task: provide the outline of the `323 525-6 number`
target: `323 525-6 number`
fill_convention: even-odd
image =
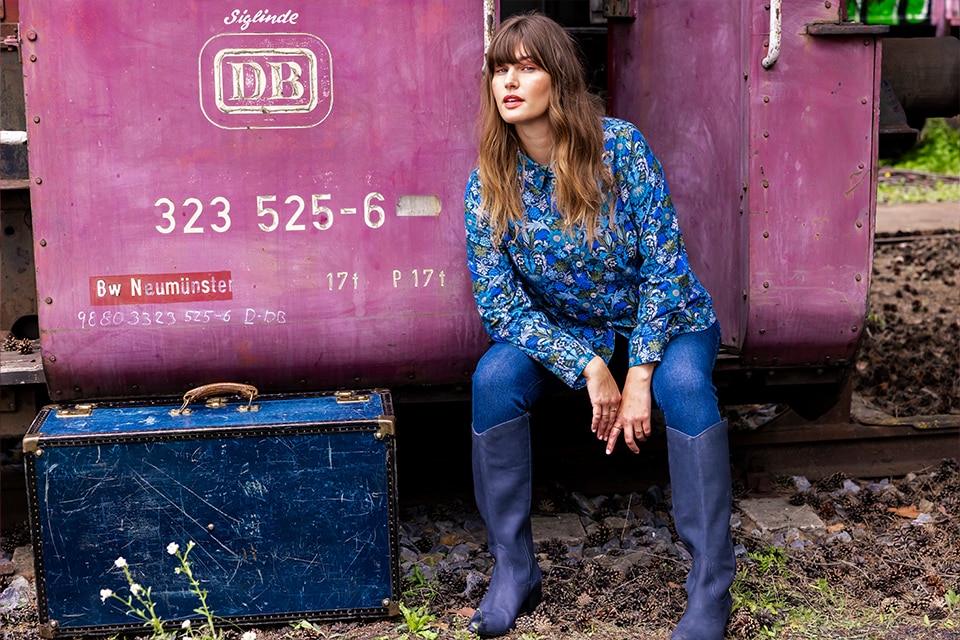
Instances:
[[[329,206],[332,196],[328,194],[312,194],[309,198],[309,208],[307,199],[295,194],[282,199],[282,207],[277,205],[279,195],[258,195],[256,201],[256,214],[259,220],[258,228],[264,232],[271,233],[280,229],[286,232],[306,231],[310,227],[321,231],[329,229],[333,226],[335,209]],[[202,234],[208,226],[213,232],[225,233],[232,227],[231,204],[227,198],[218,195],[206,205],[199,199],[192,196],[182,202],[182,216],[187,218],[180,231],[185,234]],[[372,229],[380,228],[386,220],[386,213],[378,203],[384,201],[384,196],[377,192],[370,192],[365,196],[360,213],[366,226]],[[178,207],[174,201],[166,197],[160,197],[154,204],[161,216],[161,223],[154,228],[162,234],[170,234],[177,230]],[[337,210],[341,215],[356,215],[359,211],[354,207],[345,207]]]

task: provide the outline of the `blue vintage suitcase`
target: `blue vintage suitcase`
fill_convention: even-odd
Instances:
[[[207,592],[207,606],[219,620],[240,626],[285,621],[383,617],[395,614],[399,587],[394,419],[390,395],[386,390],[258,397],[250,385],[218,384],[194,389],[180,402],[145,401],[45,406],[24,438],[41,635],[51,637],[143,631],[143,623],[114,598],[101,599],[101,589],[129,595],[127,580],[115,561],[122,556],[138,585],[150,587],[157,614],[172,627],[197,616],[198,603],[168,546],[195,543],[189,555],[193,574]]]

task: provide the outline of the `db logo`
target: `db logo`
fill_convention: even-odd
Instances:
[[[324,120],[330,112],[333,100],[332,63],[329,51],[324,42],[311,34],[222,34],[208,40],[200,52],[200,102],[203,113],[210,122],[219,127],[229,129],[268,128],[302,128],[315,126]]]

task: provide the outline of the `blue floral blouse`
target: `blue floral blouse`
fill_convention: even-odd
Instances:
[[[564,233],[561,219],[552,206],[555,179],[551,167],[541,165],[520,153],[519,165],[526,218],[518,224],[511,223],[500,244],[493,243],[488,217],[484,215],[478,169],[472,173],[465,192],[465,215],[468,263],[473,283],[473,291],[484,326],[493,340],[514,344],[574,388],[586,386],[581,372],[597,354],[609,363],[616,332],[630,338],[629,366],[659,361],[671,336],[706,329],[717,320],[710,296],[691,270],[674,208],[661,167],[637,127],[623,120],[604,118],[604,161],[611,166],[617,191],[612,226],[608,203],[592,243],[588,246],[584,229]]]

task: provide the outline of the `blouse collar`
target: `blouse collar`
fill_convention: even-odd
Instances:
[[[553,164],[547,165],[543,165],[536,162],[527,156],[522,151],[518,151],[518,159],[519,171],[522,183],[541,191],[545,189],[554,176],[553,168]]]

